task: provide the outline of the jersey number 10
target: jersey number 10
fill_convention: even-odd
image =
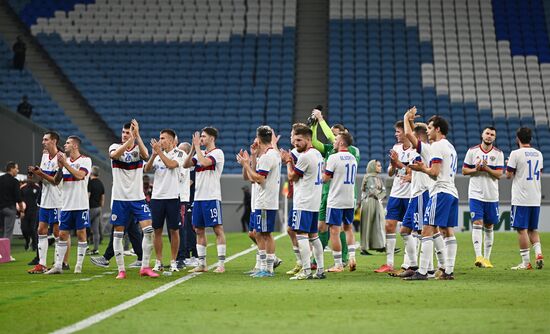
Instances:
[[[345,165],[346,171],[346,179],[344,180],[344,184],[352,184],[352,186],[355,182],[355,178],[357,167],[357,165],[356,164],[352,164],[350,165],[349,163]]]

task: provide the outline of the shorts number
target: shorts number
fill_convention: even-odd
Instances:
[[[141,205],[143,209],[144,214],[145,213],[149,213],[150,211],[150,210],[147,204],[143,204]]]
[[[87,221],[88,219],[88,211],[84,211],[83,213],[82,211],[82,220]]]
[[[211,217],[209,218],[216,218],[218,217],[218,213],[217,208],[212,208],[214,209],[210,209],[210,215]]]

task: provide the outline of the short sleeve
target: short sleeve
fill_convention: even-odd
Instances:
[[[216,151],[211,152],[214,157],[216,161],[216,163],[224,163],[224,154],[222,150],[218,149],[214,150]]]
[[[108,152],[109,150],[109,154],[116,150],[120,147],[120,144],[114,143],[115,144],[110,145]]]
[[[430,145],[420,141],[419,144],[420,149],[419,153],[421,157],[424,162],[428,162],[430,160],[431,156],[431,147]]]
[[[499,155],[498,153],[497,158],[495,164],[495,169],[498,170],[503,170],[504,168],[504,156],[503,152],[499,152]]]
[[[422,160],[421,156],[417,151],[413,151],[411,154],[411,156],[410,163],[414,163],[421,162]]]
[[[329,156],[329,157],[326,164],[325,170],[325,174],[330,176],[332,177],[334,173],[334,170],[336,162],[336,155],[332,154],[334,155]]]
[[[265,177],[267,177],[269,173],[272,169],[274,164],[273,157],[267,154],[264,154],[258,161],[258,163],[256,167],[256,172],[261,175]]]
[[[466,154],[464,160],[463,166],[467,168],[475,168],[475,164],[473,160],[473,153],[471,149],[469,149]]]
[[[178,167],[183,167],[184,162],[187,157],[187,155],[184,151],[178,150],[176,154],[175,155],[173,160],[174,160],[178,163]]]
[[[443,159],[443,156],[441,150],[441,145],[437,144],[439,143],[433,143],[435,144],[431,145],[431,156],[430,165],[434,163],[442,163]]]
[[[216,149],[206,154],[206,158],[211,160],[213,165],[214,166],[215,166],[220,163],[223,163],[224,161],[224,157],[223,153],[220,149]]]
[[[507,166],[507,171],[510,172],[515,173],[517,166],[517,156],[516,151],[512,151],[510,154],[510,155]]]
[[[89,157],[85,157],[87,158],[83,159],[82,163],[80,166],[79,170],[82,170],[86,172],[86,176],[87,175],[90,173],[92,166],[92,161]]]
[[[309,163],[309,154],[301,154],[298,158],[297,162],[294,168],[294,171],[301,177],[307,170]]]
[[[294,164],[296,164],[298,159],[298,154],[296,150],[297,149],[293,149],[290,153],[293,160]]]

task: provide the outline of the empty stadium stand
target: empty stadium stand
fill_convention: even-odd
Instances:
[[[114,131],[118,133],[123,122],[135,117],[140,120],[144,138],[157,137],[160,130],[167,127],[173,128],[180,134],[181,140],[190,140],[192,132],[206,125],[216,125],[221,131],[218,145],[226,151],[226,171],[230,173],[240,171],[232,155],[240,149],[248,146],[258,125],[264,123],[286,133],[281,140],[282,145],[289,146],[288,131],[292,121],[294,80],[294,65],[296,0],[246,1],[242,0],[224,1],[160,0],[156,1],[134,0],[68,1],[32,0],[18,14],[89,102]]]
[[[64,112],[51,98],[36,81],[31,74],[26,70],[21,71],[13,69],[11,63],[13,55],[10,46],[0,39],[0,102],[11,109],[15,111],[23,95],[27,95],[30,103],[34,106],[33,111],[32,120],[49,129],[56,130],[64,137],[75,134],[82,138],[85,150],[90,153],[97,153],[97,150]]]
[[[329,107],[333,121],[341,121],[355,133],[363,157],[376,158],[388,162],[387,151],[395,141],[393,124],[409,106],[416,105],[422,115],[440,114],[451,121],[451,137],[462,160],[468,147],[478,143],[481,128],[486,125],[495,125],[497,129],[497,144],[507,155],[515,146],[515,130],[521,125],[531,126],[536,132],[533,144],[540,147],[543,152],[550,152],[550,137],[547,106],[550,100],[550,51],[542,1],[486,0],[421,0],[415,1],[393,0],[331,0],[330,6]],[[550,167],[550,161],[545,161],[546,168]],[[368,162],[363,158],[362,167]]]
[[[283,133],[282,146],[288,146],[288,129],[292,121],[294,100],[296,0],[66,0],[10,0],[11,4],[71,80],[116,134],[121,124],[133,116],[141,120],[145,137],[155,137],[163,127],[173,127],[184,140],[189,140],[191,132],[209,123],[221,129],[219,145],[230,154],[247,145],[257,124],[266,123]],[[395,141],[393,124],[409,106],[416,105],[424,116],[439,114],[447,118],[451,125],[450,139],[456,146],[461,162],[468,147],[478,143],[481,129],[487,124],[497,127],[497,145],[507,154],[516,147],[514,132],[520,125],[531,126],[536,132],[532,143],[545,153],[550,151],[550,138],[548,104],[550,100],[550,45],[548,33],[550,2],[538,0],[331,0],[329,7],[329,49],[328,84],[329,118],[331,123],[342,122],[351,130],[362,153],[361,171],[372,157],[388,163],[387,151]],[[227,173],[236,173],[239,169],[228,153]]]

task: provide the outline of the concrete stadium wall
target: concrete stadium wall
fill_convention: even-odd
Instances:
[[[19,164],[20,174],[26,174],[27,166],[40,164],[43,149],[41,143],[43,135],[48,129],[41,127],[24,117],[9,110],[4,106],[0,105],[0,167],[3,171],[7,161],[13,161]],[[106,196],[106,203],[110,203],[110,189],[112,180],[110,164],[96,156],[83,151],[84,154],[91,157],[93,164],[99,167],[101,178],[105,185],[107,191]],[[65,139],[63,137],[59,146],[63,144]]]

